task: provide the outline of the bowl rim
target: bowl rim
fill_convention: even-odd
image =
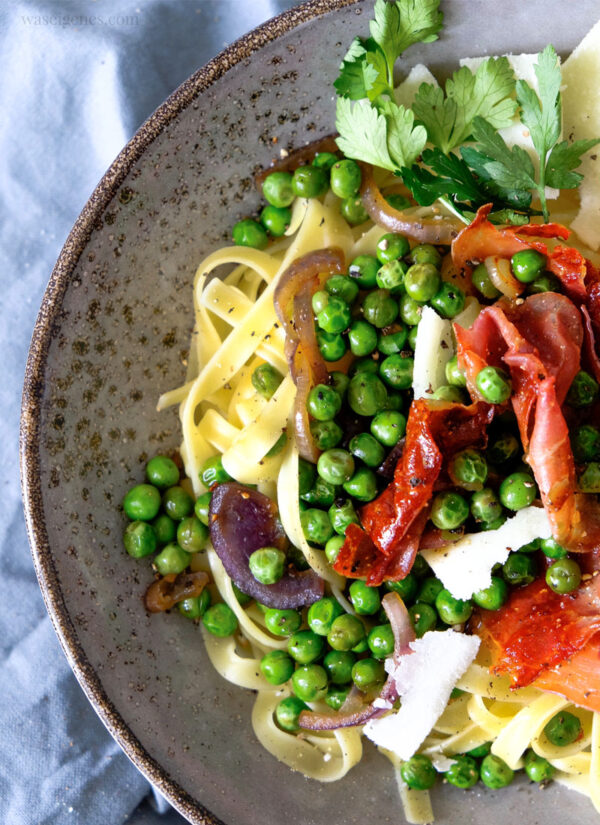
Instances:
[[[100,677],[91,664],[80,642],[63,595],[48,538],[44,517],[39,448],[46,364],[54,330],[71,277],[98,221],[135,163],[168,125],[201,94],[234,67],[258,50],[304,23],[333,11],[356,4],[362,0],[308,0],[270,19],[232,43],[182,83],[143,123],[118,155],[101,179],[83,208],[67,238],[51,274],[34,327],[26,365],[22,397],[19,447],[21,486],[27,531],[37,577],[48,613],[70,666],[84,692],[107,729],[133,763],[183,817],[195,825],[225,825],[179,784],[147,751],[129,727],[104,690]]]

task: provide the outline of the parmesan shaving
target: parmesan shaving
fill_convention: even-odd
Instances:
[[[445,376],[445,366],[454,354],[454,348],[452,336],[452,325],[450,321],[443,319],[430,307],[424,305],[418,329],[415,346],[414,357],[413,388],[415,399],[422,398],[432,394],[441,386],[447,383]]]

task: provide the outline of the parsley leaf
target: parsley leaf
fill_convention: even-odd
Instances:
[[[385,57],[372,40],[361,41],[360,38],[355,38],[340,67],[340,74],[334,83],[338,95],[355,100],[367,98],[373,100],[382,94],[393,95],[392,89],[387,85]]]
[[[489,193],[482,188],[464,160],[454,154],[446,155],[437,148],[424,151],[421,160],[434,171],[436,175],[421,166],[415,165],[411,169],[403,168],[402,175],[404,182],[411,190],[418,203],[425,206],[430,205],[440,196],[452,196],[453,201],[464,201],[474,204],[481,204],[489,202]]]
[[[397,171],[403,166],[412,164],[423,149],[427,138],[425,129],[421,126],[414,126],[414,113],[390,101],[381,101],[379,110],[363,100],[352,104],[350,100],[338,97],[336,113],[336,125],[339,135],[337,142],[338,146],[347,157],[361,160],[392,171]]]
[[[554,146],[548,158],[546,169],[546,182],[549,186],[561,189],[570,189],[578,187],[583,177],[580,173],[571,171],[581,164],[581,156],[599,143],[597,139],[577,140],[570,144],[564,141]]]
[[[375,19],[370,22],[371,36],[381,49],[387,63],[387,78],[389,85],[393,85],[393,70],[396,59],[410,46],[419,42],[431,42],[437,39],[443,24],[443,15],[439,10],[439,0],[397,0],[391,3],[384,0],[376,0],[374,9]]]
[[[511,96],[515,87],[514,75],[507,58],[489,58],[481,63],[474,74],[467,66],[458,69],[447,82],[445,91],[431,84],[422,84],[418,91],[413,106],[417,119],[425,125],[430,141],[446,154],[469,138],[475,117],[483,117],[497,129],[510,125],[517,105]]]

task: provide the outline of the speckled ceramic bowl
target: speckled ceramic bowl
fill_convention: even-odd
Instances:
[[[191,282],[199,258],[227,239],[233,222],[254,211],[260,200],[252,185],[252,172],[268,164],[280,148],[297,146],[334,130],[332,83],[342,55],[355,33],[365,34],[372,3],[343,0],[314,0],[277,18],[234,44],[180,87],[143,126],[107,172],[76,223],[53,272],[35,328],[23,393],[22,465],[25,506],[35,562],[47,606],[72,667],[98,714],[133,761],[191,823],[274,824],[294,818],[316,825],[403,821],[397,793],[388,763],[366,744],[365,760],[337,785],[322,785],[291,772],[258,746],[249,723],[252,695],[221,680],[208,663],[197,627],[175,615],[149,617],[140,599],[152,576],[149,564],[130,559],[122,550],[123,518],[118,507],[127,488],[140,479],[147,456],[179,444],[177,412],[156,413],[157,395],[181,382],[192,319]],[[501,6],[488,0],[444,0],[447,25],[441,42],[409,51],[410,61],[423,60],[441,71],[461,55],[539,49],[550,39],[563,51],[570,49],[598,16],[598,0],[581,0],[569,5],[567,26],[561,0],[506,0]],[[437,791],[434,799],[440,822],[538,823],[591,823],[597,819],[587,799],[554,787],[543,793],[519,783],[509,793]]]

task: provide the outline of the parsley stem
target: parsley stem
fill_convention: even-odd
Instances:
[[[470,220],[463,215],[449,199],[441,195],[437,200],[449,210],[453,214],[460,220],[467,225],[470,223]]]

